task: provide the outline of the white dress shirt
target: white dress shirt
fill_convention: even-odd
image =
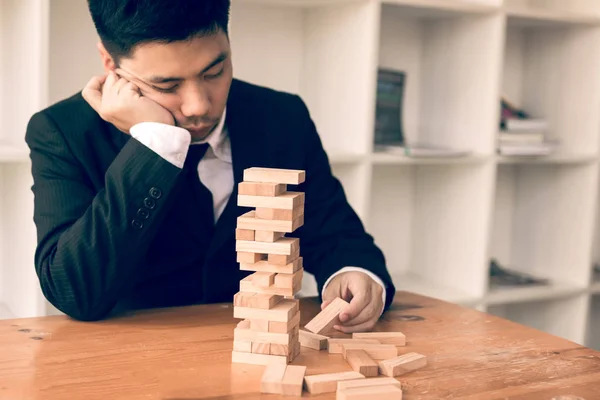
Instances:
[[[235,185],[233,174],[231,147],[225,124],[226,109],[220,122],[216,129],[204,140],[192,143],[190,133],[185,129],[175,126],[151,122],[145,122],[137,124],[130,129],[131,136],[146,146],[167,161],[179,168],[183,168],[188,149],[190,145],[205,143],[210,144],[198,167],[199,180],[212,192],[215,223],[223,212]],[[386,298],[385,286],[378,276],[363,268],[347,266],[341,269],[331,276],[324,285],[323,292],[331,280],[337,275],[343,272],[354,271],[359,271],[368,275],[384,289],[382,297],[384,305]]]

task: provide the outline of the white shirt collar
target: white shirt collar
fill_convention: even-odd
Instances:
[[[208,143],[214,154],[218,158],[223,161],[227,162],[232,163],[231,148],[227,130],[225,126],[226,112],[227,110],[225,109],[219,123],[213,132],[206,138],[200,141],[195,141],[191,144],[197,144]]]

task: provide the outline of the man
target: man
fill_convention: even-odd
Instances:
[[[340,331],[351,332],[371,329],[393,298],[394,289],[382,255],[347,202],[341,184],[335,179],[307,109],[301,98],[232,79],[232,58],[227,31],[229,15],[229,0],[88,0],[90,11],[101,40],[98,46],[106,74],[93,78],[80,93],[34,115],[28,126],[26,140],[31,152],[38,245],[34,264],[45,296],[56,307],[77,320],[98,320],[121,310],[216,302],[231,302],[241,279],[249,273],[240,271],[236,259],[234,235],[237,217],[248,210],[236,206],[237,188],[245,168],[257,166],[306,170],[306,182],[295,188],[306,193],[305,225],[294,233],[300,238],[305,270],[314,274],[323,298],[323,307],[337,295],[351,302],[341,316]]]

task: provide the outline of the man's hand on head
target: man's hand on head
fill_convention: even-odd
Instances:
[[[323,294],[323,302],[320,308],[324,309],[334,298],[339,297],[351,303],[339,316],[342,326],[334,326],[334,328],[346,333],[369,331],[374,327],[382,313],[384,306],[382,298],[383,287],[365,273],[357,271],[344,272],[334,277],[328,285]]]
[[[93,77],[82,91],[82,96],[99,115],[106,121],[114,125],[124,133],[129,134],[131,127],[141,122],[155,122],[174,125],[174,117],[168,110],[149,98],[143,96],[138,86],[131,81],[111,71],[106,75]]]

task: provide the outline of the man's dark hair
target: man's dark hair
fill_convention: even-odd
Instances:
[[[227,34],[229,18],[230,0],[88,0],[89,10],[99,36],[106,49],[117,63],[119,59],[129,57],[137,45],[150,42],[158,42],[167,43],[186,40],[199,36],[215,35],[220,29]]]

